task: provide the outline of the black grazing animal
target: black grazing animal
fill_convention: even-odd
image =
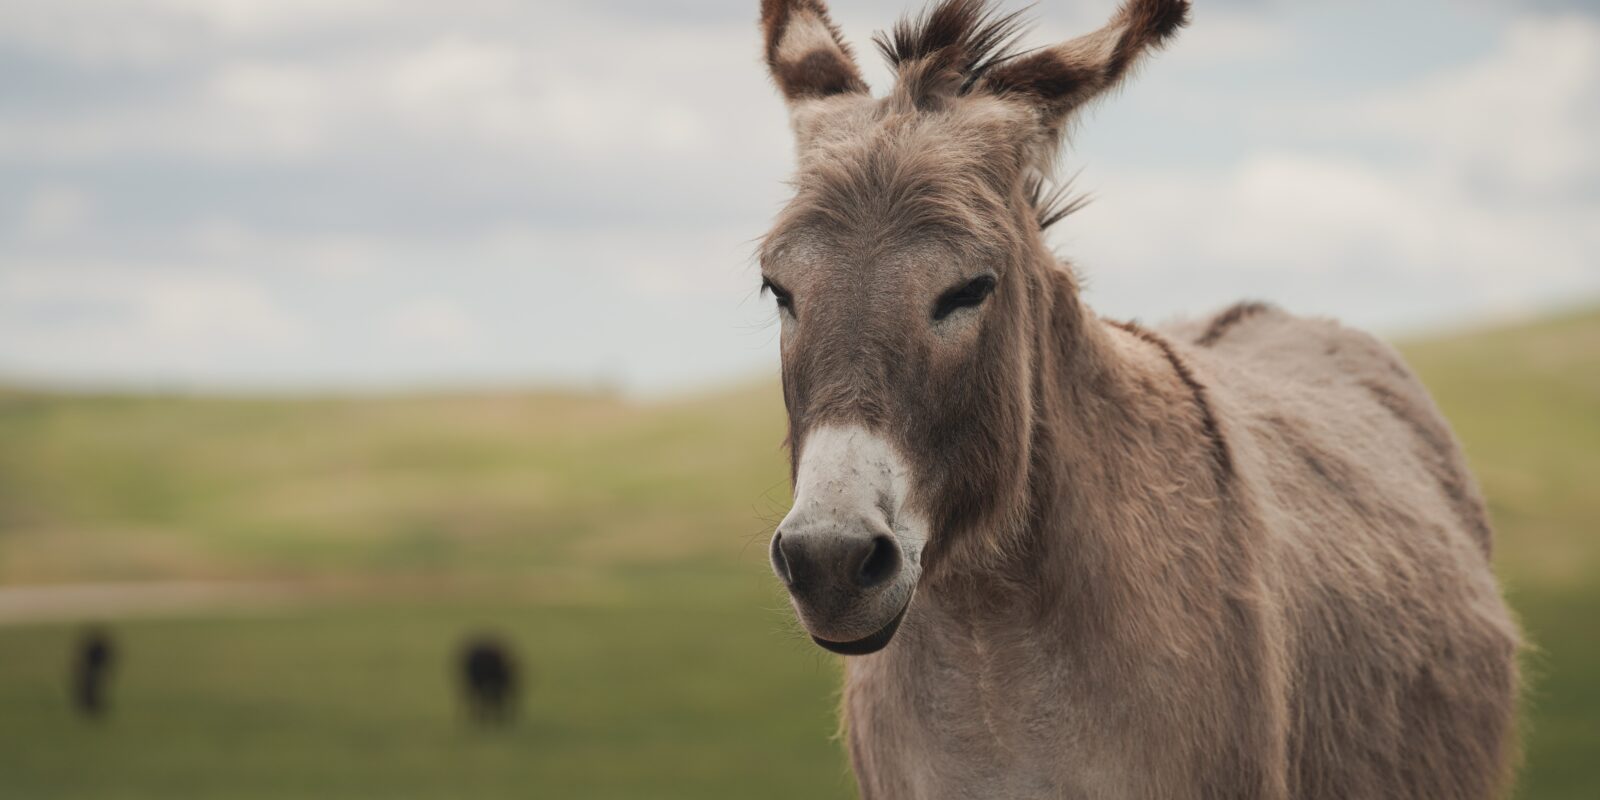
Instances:
[[[505,724],[514,717],[518,691],[518,667],[509,647],[494,637],[480,636],[468,640],[460,650],[458,665],[464,704],[470,717],[480,724]]]
[[[71,684],[74,706],[83,717],[90,719],[101,719],[108,711],[108,685],[116,658],[115,645],[108,632],[99,628],[89,628],[79,641],[75,651],[71,674]]]

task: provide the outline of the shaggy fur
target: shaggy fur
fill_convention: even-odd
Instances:
[[[919,581],[900,630],[884,650],[847,660],[843,711],[852,761],[864,798],[1492,798],[1504,793],[1514,758],[1518,633],[1489,568],[1488,515],[1456,442],[1423,387],[1392,349],[1362,332],[1256,305],[1239,305],[1209,320],[1159,331],[1105,322],[1082,304],[1072,272],[1049,254],[1041,235],[1039,172],[1073,112],[1117,83],[1143,54],[1166,41],[1188,18],[1186,1],[1131,0],[1102,31],[1020,57],[1005,52],[1016,21],[967,0],[949,0],[885,41],[902,81],[889,97],[875,100],[829,70],[795,70],[814,51],[849,58],[818,1],[763,3],[770,63],[790,105],[799,146],[795,197],[763,244],[762,273],[783,291],[783,383],[796,464],[813,429],[851,425],[887,439],[911,464],[910,508],[930,525]],[[984,273],[998,280],[982,306],[930,323],[936,298]]]

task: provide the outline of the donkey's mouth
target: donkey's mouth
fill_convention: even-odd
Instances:
[[[878,631],[863,638],[847,642],[834,642],[812,635],[813,642],[825,649],[838,654],[848,656],[856,656],[874,653],[886,647],[895,635],[909,608],[909,600],[890,622]]]

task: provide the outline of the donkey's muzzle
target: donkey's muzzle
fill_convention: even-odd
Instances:
[[[877,651],[893,637],[908,600],[901,580],[906,558],[894,536],[867,523],[844,526],[835,525],[784,525],[772,539],[770,555],[775,573],[787,588],[806,627],[816,641],[827,649],[851,655]]]
[[[859,655],[879,651],[894,638],[906,613],[920,577],[919,553],[927,538],[927,526],[920,516],[905,507],[911,472],[895,446],[880,434],[853,425],[819,427],[805,434],[795,481],[795,501],[771,541],[770,555],[774,571],[786,587],[802,624],[818,644],[836,653]]]

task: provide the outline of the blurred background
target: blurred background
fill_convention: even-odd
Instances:
[[[799,636],[765,562],[765,537],[788,504],[774,320],[752,265],[753,245],[783,201],[791,156],[785,113],[760,64],[755,0],[55,0],[0,0],[0,796],[22,798],[851,797],[854,788],[833,731],[837,664]],[[1399,342],[1462,435],[1498,522],[1497,568],[1531,639],[1522,798],[1594,798],[1600,775],[1600,233],[1600,4],[1585,0],[1279,2],[1198,0],[1193,26],[1122,93],[1084,117],[1062,166],[1095,201],[1052,233],[1052,244],[1077,263],[1100,312],[1157,323],[1250,296],[1364,325]],[[516,678],[507,721],[471,714],[459,698],[470,642],[492,642]],[[888,82],[865,40],[920,0],[833,0],[834,11],[880,92]],[[1113,0],[1046,0],[1035,7],[1035,45],[1087,31],[1111,15]]]

